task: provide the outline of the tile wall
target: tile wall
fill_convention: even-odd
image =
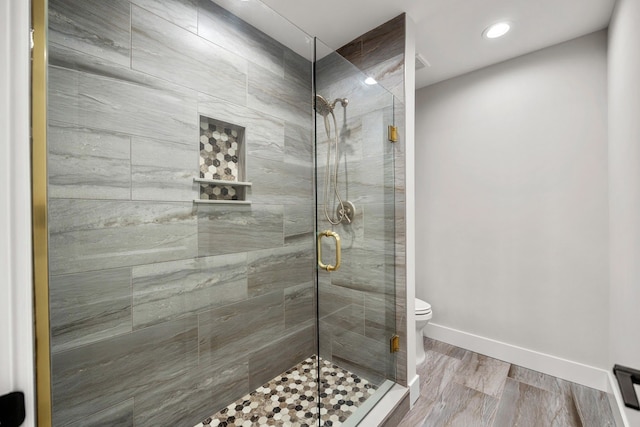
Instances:
[[[193,425],[315,352],[313,170],[310,57],[301,57],[208,0],[49,0],[49,190],[50,278],[53,402],[53,423],[57,426],[127,425]],[[192,179],[200,176],[200,115],[245,128],[246,180],[255,183],[246,196],[252,206],[192,204],[201,189]]]

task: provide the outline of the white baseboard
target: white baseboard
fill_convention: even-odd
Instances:
[[[610,391],[608,372],[602,369],[572,361],[551,355],[520,347],[436,324],[430,323],[425,329],[425,335],[431,338],[520,366],[593,388],[606,392]]]
[[[620,391],[618,387],[617,381],[612,372],[607,372],[608,382],[608,387],[607,391],[613,415],[617,426],[629,427],[630,425],[625,413],[625,407]]]
[[[410,398],[410,404],[411,408],[412,408],[416,400],[419,398],[420,394],[420,377],[416,374],[413,379],[409,382]]]

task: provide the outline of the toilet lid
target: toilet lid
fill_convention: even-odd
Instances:
[[[431,305],[428,303],[422,300],[416,298],[415,301],[415,313],[418,314],[425,314],[429,312],[431,312]]]

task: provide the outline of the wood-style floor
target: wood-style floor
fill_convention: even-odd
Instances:
[[[413,408],[400,422],[401,427],[557,427],[600,427],[615,426],[607,395],[603,392],[553,377],[437,341],[425,337],[426,361],[417,367],[421,385],[421,393]]]

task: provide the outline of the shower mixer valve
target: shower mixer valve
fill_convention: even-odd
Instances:
[[[336,213],[338,218],[342,218],[342,222],[346,222],[349,224],[351,224],[355,216],[356,212],[355,206],[353,202],[349,201],[346,201],[337,207]]]

